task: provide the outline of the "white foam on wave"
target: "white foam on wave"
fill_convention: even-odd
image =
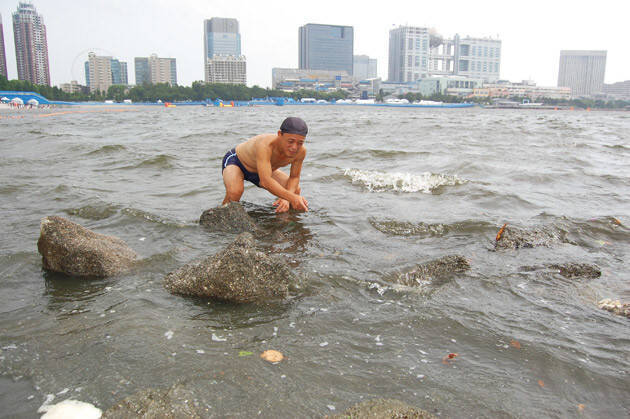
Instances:
[[[353,184],[358,183],[362,183],[370,192],[393,191],[432,193],[432,191],[441,186],[455,186],[467,182],[454,175],[436,174],[427,172],[422,174],[400,173],[389,173],[369,170],[351,169],[344,169],[344,175],[350,177]]]
[[[54,405],[50,405],[44,404],[37,412],[45,414],[40,418],[45,419],[97,419],[101,417],[102,411],[91,404],[75,400],[66,400]]]

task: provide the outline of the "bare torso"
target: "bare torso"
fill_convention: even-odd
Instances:
[[[272,149],[270,162],[272,171],[290,164],[295,160],[297,156],[292,158],[282,155],[273,148],[273,143],[277,136],[276,134],[262,134],[253,137],[237,146],[236,151],[238,158],[248,171],[257,173],[256,145],[269,147]]]

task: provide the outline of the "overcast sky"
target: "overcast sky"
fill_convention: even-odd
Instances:
[[[630,49],[628,45],[628,17],[630,13],[630,0],[569,1],[561,0],[496,0],[405,1],[391,0],[384,2],[329,0],[294,1],[194,0],[32,0],[33,5],[43,17],[47,30],[51,80],[53,86],[75,79],[85,84],[83,65],[89,51],[112,56],[128,63],[129,83],[135,83],[134,57],[155,53],[159,56],[176,58],[178,83],[185,86],[204,78],[203,61],[203,20],[215,17],[236,18],[239,22],[242,41],[242,52],[247,58],[247,84],[270,87],[272,67],[298,68],[298,27],[307,23],[346,25],[354,27],[354,53],[377,58],[379,76],[387,80],[388,42],[389,30],[401,24],[433,28],[446,39],[455,35],[479,37],[497,37],[502,40],[501,78],[516,81],[530,79],[543,86],[556,86],[560,49],[589,49],[608,50],[605,83],[630,80]],[[18,0],[0,0],[9,78],[17,79],[12,17],[18,6]]]

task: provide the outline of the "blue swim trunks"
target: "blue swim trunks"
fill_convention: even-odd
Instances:
[[[222,163],[222,173],[225,168],[229,165],[235,165],[240,168],[240,169],[244,175],[244,179],[253,183],[258,187],[260,187],[260,179],[257,173],[248,171],[240,161],[236,153],[235,148],[233,148],[227,152],[223,158]]]

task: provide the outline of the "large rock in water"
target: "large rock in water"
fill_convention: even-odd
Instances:
[[[464,257],[456,255],[449,255],[438,259],[423,263],[409,270],[402,272],[398,272],[392,275],[392,280],[400,284],[408,286],[417,286],[423,283],[431,280],[435,278],[443,277],[450,274],[462,272],[470,269],[470,265]]]
[[[96,233],[64,218],[56,216],[42,218],[40,236],[38,242],[38,251],[42,256],[44,269],[76,276],[84,276],[105,277],[119,274],[129,270],[137,259],[137,254],[121,239]]]
[[[545,227],[529,230],[525,230],[509,226],[507,226],[502,232],[499,239],[495,241],[495,249],[509,249],[530,248],[542,246],[549,247],[555,244],[568,242],[563,232],[554,227]]]
[[[211,230],[231,233],[254,232],[257,228],[255,223],[252,218],[248,215],[243,206],[237,202],[231,202],[226,205],[224,205],[204,211],[200,218],[200,224],[205,227]]]
[[[341,414],[333,416],[334,419],[343,419],[347,418],[354,419],[404,419],[435,419],[436,417],[430,413],[407,404],[401,401],[393,399],[375,399],[359,403],[348,409]]]
[[[167,275],[164,281],[164,287],[170,292],[176,294],[220,299],[235,302],[262,302],[272,299],[284,297],[288,294],[290,286],[297,283],[297,278],[291,271],[288,265],[277,256],[271,256],[256,250],[253,235],[247,232],[239,235],[233,243],[215,255],[187,265]]]

